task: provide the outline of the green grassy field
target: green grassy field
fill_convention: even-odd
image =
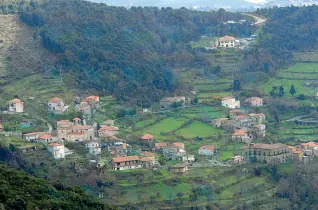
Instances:
[[[199,121],[194,121],[193,123],[186,127],[179,130],[175,133],[177,136],[181,136],[187,139],[198,137],[209,137],[224,133],[223,132],[223,130],[219,129],[218,129],[207,124],[203,123]]]
[[[278,86],[282,85],[285,90],[285,95],[290,97],[291,96],[289,92],[292,83],[295,87],[296,91],[296,95],[301,94],[301,93],[310,96],[315,96],[318,91],[318,87],[315,87],[314,81],[318,79],[318,63],[298,63],[286,69],[281,69],[277,78],[272,78],[266,83],[262,85],[258,86],[258,89],[268,95],[271,90],[273,86]]]
[[[217,37],[214,37],[202,36],[199,41],[193,43],[190,45],[194,48],[200,48],[211,47],[211,44],[216,41],[217,41]]]

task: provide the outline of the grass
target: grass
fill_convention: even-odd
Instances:
[[[201,48],[210,47],[212,42],[215,42],[217,39],[217,37],[214,37],[202,36],[199,41],[195,42],[191,44],[193,48]]]
[[[284,69],[281,70],[278,76],[278,78],[273,78],[271,79],[266,83],[262,85],[258,86],[258,87],[260,91],[264,91],[264,93],[268,95],[271,90],[273,86],[278,86],[282,85],[284,87],[286,96],[291,97],[289,90],[292,84],[295,86],[296,91],[296,95],[302,93],[306,95],[313,96],[315,96],[318,91],[318,87],[315,87],[310,85],[312,81],[313,80],[305,80],[308,79],[317,79],[318,81],[318,63],[296,63],[296,64],[288,68]],[[304,73],[308,73],[309,74],[304,74]]]
[[[214,136],[220,134],[222,134],[224,131],[220,129],[218,129],[207,124],[203,123],[199,121],[194,121],[192,124],[186,127],[179,130],[175,133],[177,136],[181,136],[187,139],[189,139],[197,137],[209,137]]]

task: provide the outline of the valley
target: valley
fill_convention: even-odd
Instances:
[[[85,2],[53,2],[43,5],[37,4],[16,14],[1,14],[0,19],[0,100],[0,160],[13,168],[19,168],[36,177],[54,183],[79,186],[95,201],[115,206],[119,209],[287,209],[293,205],[299,209],[313,206],[316,192],[305,177],[311,177],[316,181],[318,116],[317,112],[318,92],[318,60],[316,51],[311,48],[305,51],[284,49],[292,56],[283,59],[272,52],[277,46],[263,44],[271,42],[268,28],[274,24],[271,17],[276,9],[249,14],[231,13],[221,10],[216,12],[204,13],[182,9],[134,8],[130,10]],[[304,199],[299,193],[303,186],[307,186],[308,203],[296,202],[289,196],[292,187],[294,199]],[[32,207],[52,208],[33,201]],[[10,199],[2,199],[0,205],[9,206]],[[105,209],[94,204],[86,209]],[[59,23],[56,14],[60,14],[65,24]],[[286,65],[278,65],[280,60],[286,61]],[[211,25],[205,20],[215,20]],[[87,10],[84,18],[80,15]]]

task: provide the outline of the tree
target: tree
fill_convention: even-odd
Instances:
[[[240,90],[241,89],[241,85],[240,80],[234,80],[233,85],[233,90],[236,91]]]
[[[280,97],[284,96],[284,89],[282,85],[280,85],[279,88],[279,95]]]
[[[292,84],[290,88],[290,93],[293,97],[296,92],[294,85]]]
[[[193,105],[198,104],[198,98],[196,96],[192,101],[192,103]]]

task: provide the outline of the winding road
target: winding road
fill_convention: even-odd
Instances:
[[[267,20],[267,19],[261,17],[248,13],[241,13],[243,14],[254,18],[255,19],[255,23],[251,25],[261,26],[265,24]]]

